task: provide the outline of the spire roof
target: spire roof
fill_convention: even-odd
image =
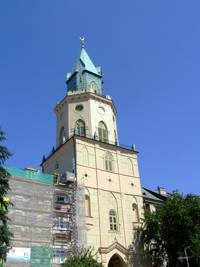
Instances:
[[[101,67],[97,66],[96,67],[90,58],[84,46],[84,38],[81,38],[81,48],[80,53],[71,72],[67,73],[66,80],[67,88],[69,93],[80,91],[84,91],[83,92],[87,91],[96,93],[100,95],[104,94],[103,93],[103,86]]]
[[[80,54],[78,58],[72,71],[67,74],[67,80],[69,80],[76,72],[80,72],[81,68],[83,71],[83,69],[101,77],[101,68],[99,67],[95,67],[94,63],[93,63],[83,45],[81,48]],[[80,65],[81,63],[82,67]]]
[[[88,71],[96,74],[99,75],[99,74],[95,66],[91,60],[84,47],[82,47],[81,50],[79,59],[82,63],[84,66],[85,70],[87,70]]]

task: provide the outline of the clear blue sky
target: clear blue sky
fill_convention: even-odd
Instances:
[[[139,163],[142,182],[143,186],[155,189],[157,185],[164,186],[169,190],[178,189],[182,192],[187,193],[191,192],[199,194],[200,184],[200,124],[199,120],[200,108],[200,25],[200,1],[176,0],[103,0],[99,1],[89,0],[82,1],[66,0],[14,0],[0,1],[0,125],[7,134],[8,140],[6,144],[14,154],[7,164],[19,167],[24,167],[28,165],[38,166],[43,154],[48,154],[55,142],[55,117],[53,109],[57,101],[63,97],[66,91],[65,80],[66,73],[71,70],[80,48],[79,36],[83,34],[86,38],[86,48],[94,63],[103,67],[105,93],[112,95],[118,110],[118,125],[120,142],[127,145],[136,144],[139,151]]]

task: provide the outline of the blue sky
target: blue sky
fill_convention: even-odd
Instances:
[[[155,189],[158,185],[166,187],[169,191],[177,189],[184,193],[199,193],[200,183],[199,157],[200,135],[200,125],[199,121],[200,107],[199,103],[200,95],[200,18],[199,14],[200,6],[199,0],[188,1],[184,0],[121,0],[113,1],[103,0],[99,1],[89,0],[82,1],[64,0],[17,0],[19,1],[0,1],[0,123],[8,138],[6,144],[14,154],[7,164],[19,167],[32,166],[38,166],[43,154],[47,154],[55,143],[55,117],[53,109],[56,103],[64,96],[66,91],[65,80],[66,73],[71,70],[80,49],[79,36],[83,34],[86,38],[86,48],[94,63],[102,66],[104,75],[104,89],[106,94],[112,95],[118,110],[118,127],[120,142],[127,145],[136,144],[139,153],[139,160],[140,172],[143,186]]]

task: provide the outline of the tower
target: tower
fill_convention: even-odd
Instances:
[[[99,260],[103,263],[105,267],[118,266],[128,266],[127,257],[132,242],[135,229],[140,225],[140,218],[142,215],[142,197],[140,180],[137,159],[137,153],[136,149],[124,147],[119,145],[117,130],[116,115],[116,109],[111,97],[103,95],[103,84],[101,68],[94,65],[82,43],[80,54],[76,62],[72,72],[68,73],[66,82],[68,90],[66,96],[55,106],[56,120],[56,148],[48,157],[43,159],[42,166],[43,170],[48,173],[57,173],[62,177],[66,178],[65,182],[66,186],[61,190],[58,184],[56,194],[63,194],[69,192],[67,186],[67,182],[69,175],[74,176],[76,186],[74,193],[75,197],[73,202],[75,206],[74,211],[75,217],[72,218],[73,226],[76,231],[72,232],[72,239],[74,233],[77,245],[91,246],[99,252],[100,256]]]

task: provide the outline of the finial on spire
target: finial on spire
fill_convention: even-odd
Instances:
[[[85,44],[85,37],[81,36],[80,38],[81,44],[81,48],[84,48]]]

